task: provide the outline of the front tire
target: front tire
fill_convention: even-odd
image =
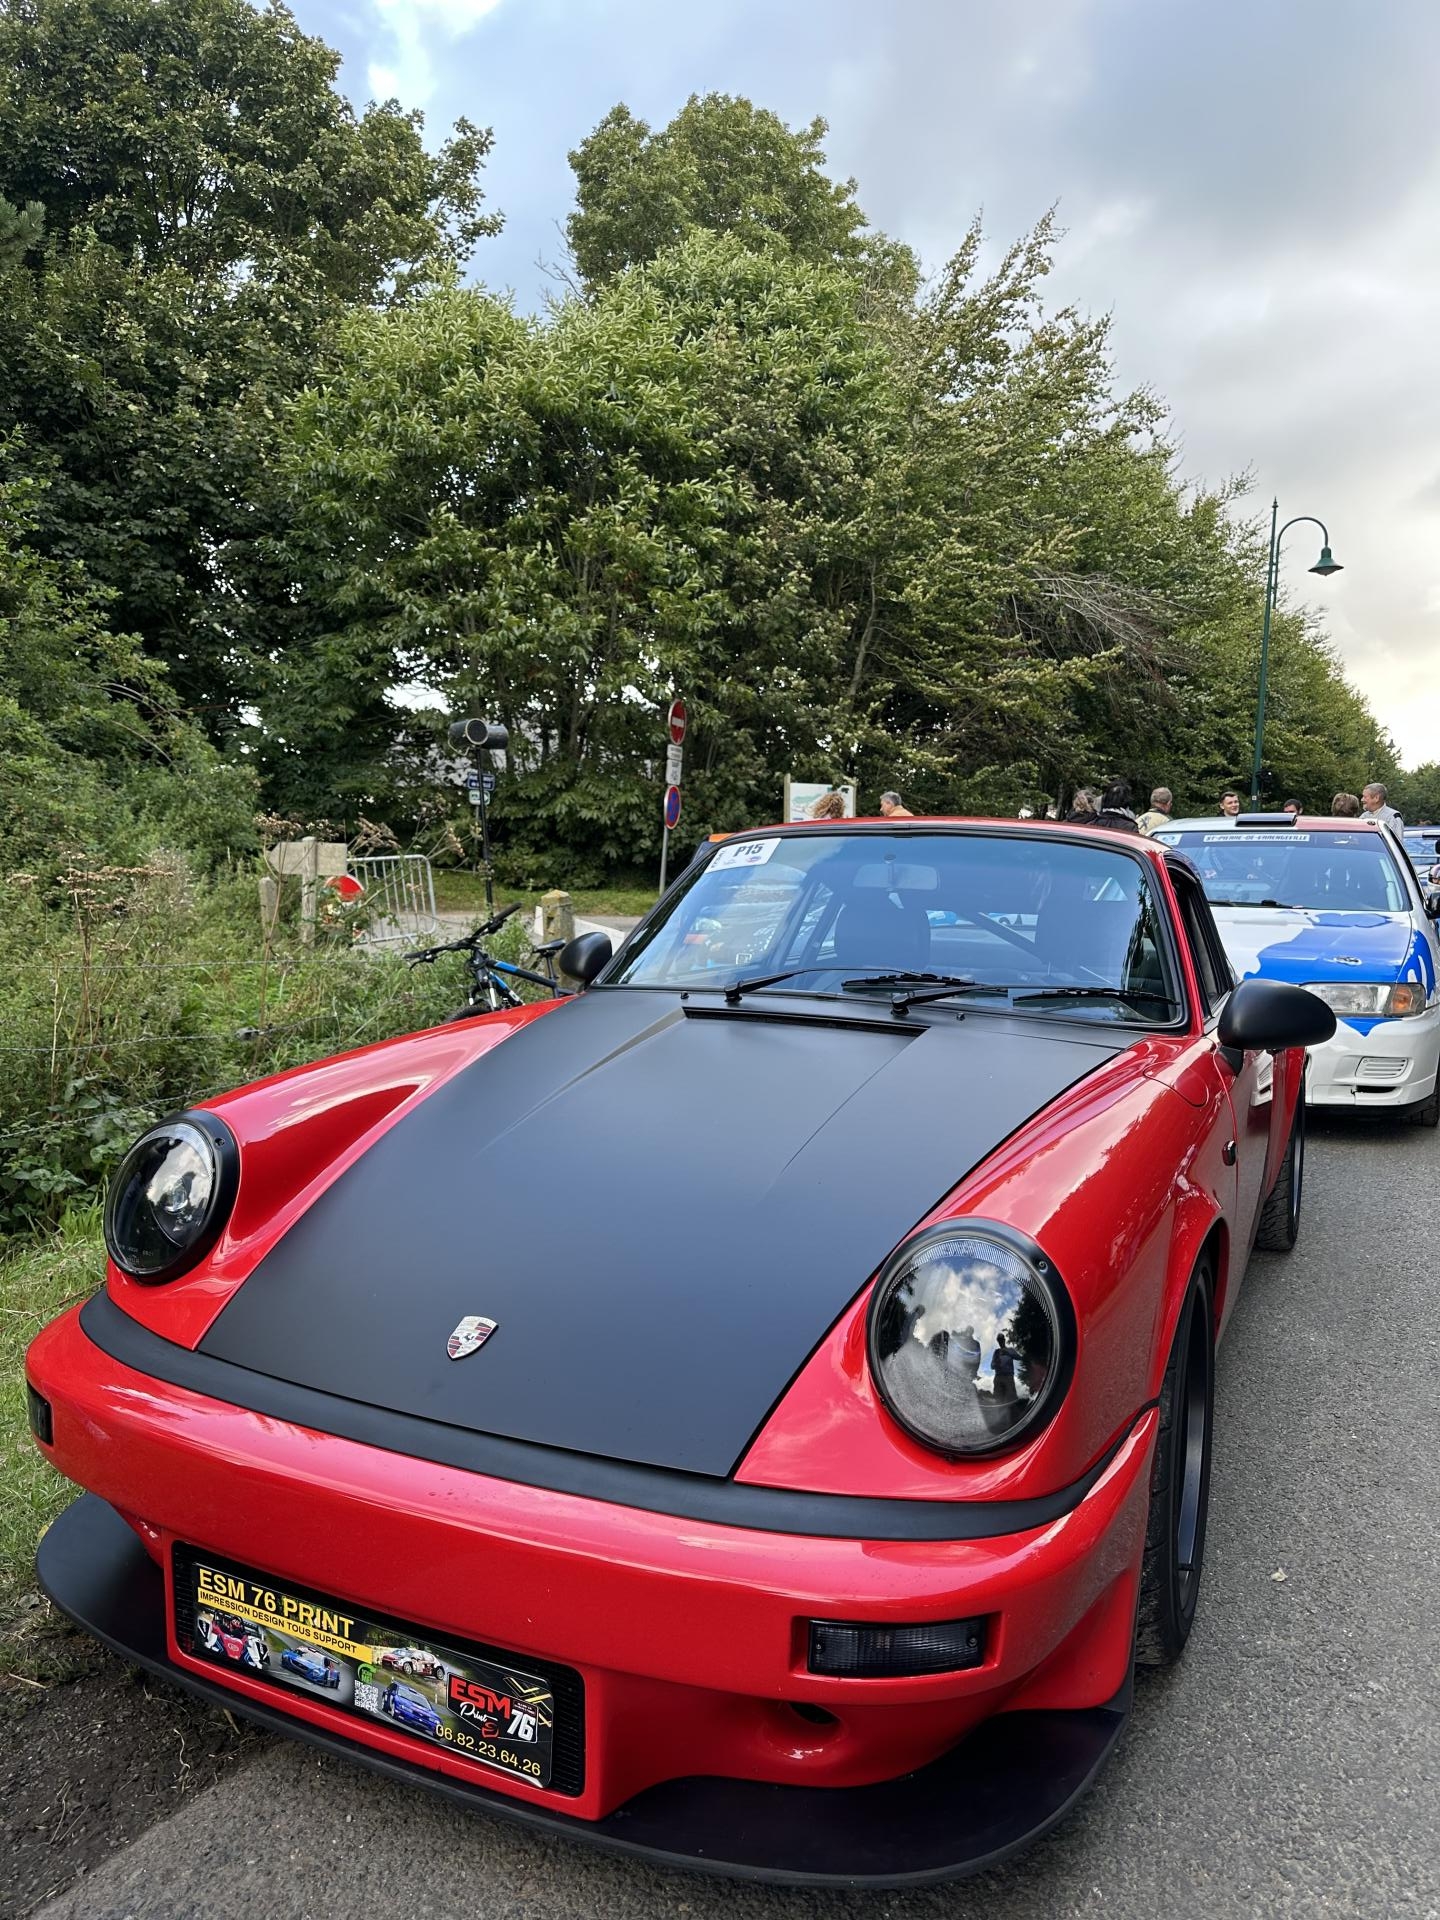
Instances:
[[[1265,1251],[1289,1252],[1297,1239],[1303,1192],[1305,1141],[1305,1103],[1303,1089],[1297,1101],[1289,1140],[1273,1186],[1262,1207],[1256,1233],[1256,1246]]]
[[[1409,1124],[1433,1129],[1440,1125],[1440,1075],[1437,1075],[1436,1084],[1428,1098],[1404,1109],[1403,1117]]]
[[[1211,1275],[1203,1265],[1194,1275],[1181,1312],[1162,1387],[1136,1628],[1135,1660],[1138,1667],[1161,1667],[1171,1665],[1182,1654],[1194,1621],[1203,1566],[1210,1475],[1213,1414],[1214,1355]]]

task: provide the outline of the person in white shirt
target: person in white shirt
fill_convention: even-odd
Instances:
[[[1362,791],[1362,818],[1388,826],[1397,833],[1403,829],[1403,821],[1398,812],[1387,804],[1387,789],[1383,783],[1369,783]]]

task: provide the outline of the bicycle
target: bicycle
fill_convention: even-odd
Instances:
[[[517,903],[503,909],[464,937],[405,955],[407,965],[428,964],[447,953],[466,953],[471,978],[467,1003],[444,1017],[440,1024],[450,1024],[506,1008],[518,1008],[525,1003],[510,981],[522,981],[547,990],[552,997],[565,997],[573,990],[561,984],[555,972],[555,957],[565,945],[563,938],[531,946],[531,951],[546,969],[543,973],[495,957],[484,950],[483,941],[494,935],[520,908]]]

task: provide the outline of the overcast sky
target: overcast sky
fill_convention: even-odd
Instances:
[[[902,0],[360,0],[293,0],[302,24],[343,50],[343,84],[357,101],[390,94],[425,111],[432,140],[460,113],[496,131],[486,190],[507,226],[477,252],[476,274],[533,308],[547,283],[536,261],[557,256],[573,185],[565,156],[618,99],[660,126],[696,91],[741,92],[794,124],[825,116],[832,172],[855,176],[870,221],[909,242],[932,269],[952,251],[979,207],[997,249],[1057,202],[1067,234],[1050,285],[1054,299],[1113,314],[1118,377],[1166,397],[1188,475],[1213,481],[1249,469],[1257,512],[1278,492],[1283,515],[1320,515],[1345,571],[1324,583],[1308,576],[1319,533],[1302,525],[1286,539],[1281,576],[1290,593],[1321,609],[1343,662],[1410,765],[1440,758],[1440,383],[1440,222],[1440,3],[1428,0]]]

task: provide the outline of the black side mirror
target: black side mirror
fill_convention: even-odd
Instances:
[[[1424,889],[1424,909],[1428,917],[1432,919],[1440,919],[1440,886],[1430,885]]]
[[[594,981],[613,956],[613,945],[609,935],[598,930],[574,936],[561,950],[558,956],[558,966],[561,973],[587,987]]]
[[[1291,1048],[1317,1046],[1332,1037],[1336,1029],[1336,1015],[1326,1003],[1302,987],[1254,977],[1240,983],[1230,995],[1220,1015],[1216,1033],[1221,1050],[1232,1056],[1249,1051],[1280,1052]]]

